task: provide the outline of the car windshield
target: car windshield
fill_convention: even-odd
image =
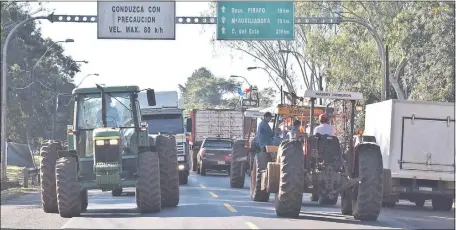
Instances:
[[[148,126],[149,134],[155,134],[167,132],[168,133],[175,134],[179,134],[184,133],[184,128],[183,124],[182,115],[180,114],[161,114],[159,115],[152,115],[144,116],[142,120],[147,122]]]
[[[217,140],[206,140],[203,147],[205,148],[209,148],[228,149],[232,148],[232,144],[231,141]]]
[[[130,128],[134,128],[134,119],[132,111],[132,106],[131,93],[113,93],[109,95],[106,94],[106,101],[107,105],[106,110],[107,127]],[[92,129],[102,127],[101,110],[102,110],[101,101],[101,93],[99,94],[92,94],[80,95],[78,98],[78,111],[77,115],[78,125],[77,129]]]

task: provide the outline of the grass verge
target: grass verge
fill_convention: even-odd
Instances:
[[[32,192],[37,191],[39,187],[31,187],[27,188],[17,187],[16,188],[12,188],[5,190],[1,191],[1,203],[5,202],[5,201],[13,199],[25,194]]]

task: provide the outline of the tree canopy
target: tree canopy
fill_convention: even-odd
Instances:
[[[80,72],[80,66],[70,57],[63,54],[63,48],[58,42],[43,38],[40,30],[33,21],[20,27],[10,41],[8,48],[8,77],[7,82],[8,86],[7,109],[8,113],[7,122],[7,138],[12,141],[23,143],[37,143],[42,139],[51,139],[52,119],[56,119],[56,126],[55,139],[65,140],[66,125],[70,123],[72,114],[71,99],[69,95],[74,87],[72,80],[76,73]],[[1,2],[1,44],[2,48],[8,34],[15,25],[30,16],[28,3],[14,2]],[[56,97],[61,104],[59,116],[55,114]]]

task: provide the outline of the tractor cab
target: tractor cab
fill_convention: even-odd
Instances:
[[[75,117],[73,125],[68,127],[68,146],[69,150],[76,150],[80,161],[80,180],[94,183],[93,187],[97,187],[103,190],[110,190],[122,187],[120,184],[123,179],[135,179],[136,169],[135,158],[142,147],[148,146],[147,140],[147,124],[141,124],[140,110],[138,98],[139,87],[135,86],[126,86],[104,87],[97,85],[97,87],[89,88],[77,88],[72,91],[75,98]],[[154,94],[153,90],[148,90],[148,99],[150,99],[150,103],[155,104]]]

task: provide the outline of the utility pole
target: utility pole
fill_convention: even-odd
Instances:
[[[385,79],[385,100],[389,100],[391,98],[390,93],[390,89],[389,74],[389,47],[390,46],[386,45],[385,54],[385,77],[384,75]]]

